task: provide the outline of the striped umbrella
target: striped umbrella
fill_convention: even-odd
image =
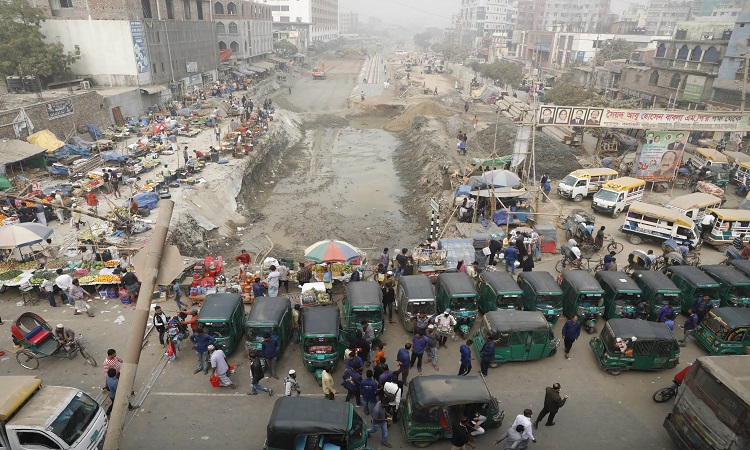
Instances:
[[[308,247],[305,251],[305,258],[318,263],[325,262],[344,262],[354,260],[361,257],[359,250],[347,242],[335,240],[324,240],[316,243]]]

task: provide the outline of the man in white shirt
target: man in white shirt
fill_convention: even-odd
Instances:
[[[56,307],[57,305],[54,296],[54,283],[50,279],[50,275],[46,275],[44,280],[41,285],[41,289],[46,295],[51,307]]]
[[[402,393],[401,382],[386,382],[383,386],[383,390],[384,394],[387,399],[390,406],[390,414],[395,417],[397,413],[400,404]]]
[[[65,296],[65,302],[67,299],[67,303],[72,306],[73,304],[73,300],[69,293],[70,288],[72,285],[73,280],[71,276],[63,273],[63,269],[57,269],[56,273],[58,275],[55,281],[55,285],[59,287]]]
[[[704,238],[707,233],[709,233],[713,226],[716,217],[711,214],[705,214],[701,222],[701,238]]]
[[[226,357],[223,351],[215,349],[215,345],[209,345],[208,349],[210,356],[210,362],[212,369],[212,376],[217,376],[220,381],[220,386],[224,387],[227,386],[231,387],[232,389],[236,389],[236,384],[230,380],[227,374],[229,367],[226,361]]]
[[[456,319],[450,314],[451,310],[450,309],[446,309],[443,314],[435,317],[435,321],[438,331],[440,335],[439,340],[440,345],[447,349],[447,344],[448,334],[450,334],[450,330],[457,324]]]
[[[280,273],[277,269],[275,265],[270,265],[270,272],[266,280],[268,288],[268,297],[277,297],[280,283]]]
[[[518,415],[515,420],[510,429],[515,429],[519,425],[524,425],[524,431],[522,435],[523,439],[531,440],[532,442],[536,443],[536,439],[533,435],[532,428],[532,423],[531,418],[533,413],[531,409],[525,409],[523,413]]]

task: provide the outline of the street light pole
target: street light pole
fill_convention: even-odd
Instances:
[[[745,103],[747,91],[747,86],[748,70],[750,63],[750,56],[747,52],[744,55],[744,69],[742,89],[742,96],[740,106],[740,111],[745,111]]]

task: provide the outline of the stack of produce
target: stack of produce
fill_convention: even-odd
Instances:
[[[86,275],[79,278],[79,283],[84,285],[89,284],[95,283],[98,277],[93,275]]]
[[[17,269],[11,269],[4,272],[0,273],[0,281],[8,281],[13,280],[22,275],[22,271]]]
[[[51,259],[53,260],[48,260],[45,264],[45,268],[51,270],[65,267],[68,265],[68,261],[67,261],[63,259]]]
[[[116,284],[120,282],[119,276],[113,275],[100,274],[95,278],[93,282],[97,284]]]

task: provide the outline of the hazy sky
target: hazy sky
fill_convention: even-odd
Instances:
[[[379,18],[385,23],[407,28],[413,28],[415,32],[425,27],[431,26],[446,27],[450,25],[452,15],[460,11],[461,0],[339,0],[339,8],[345,11],[350,10],[358,13],[360,22],[367,23],[371,17]]]

